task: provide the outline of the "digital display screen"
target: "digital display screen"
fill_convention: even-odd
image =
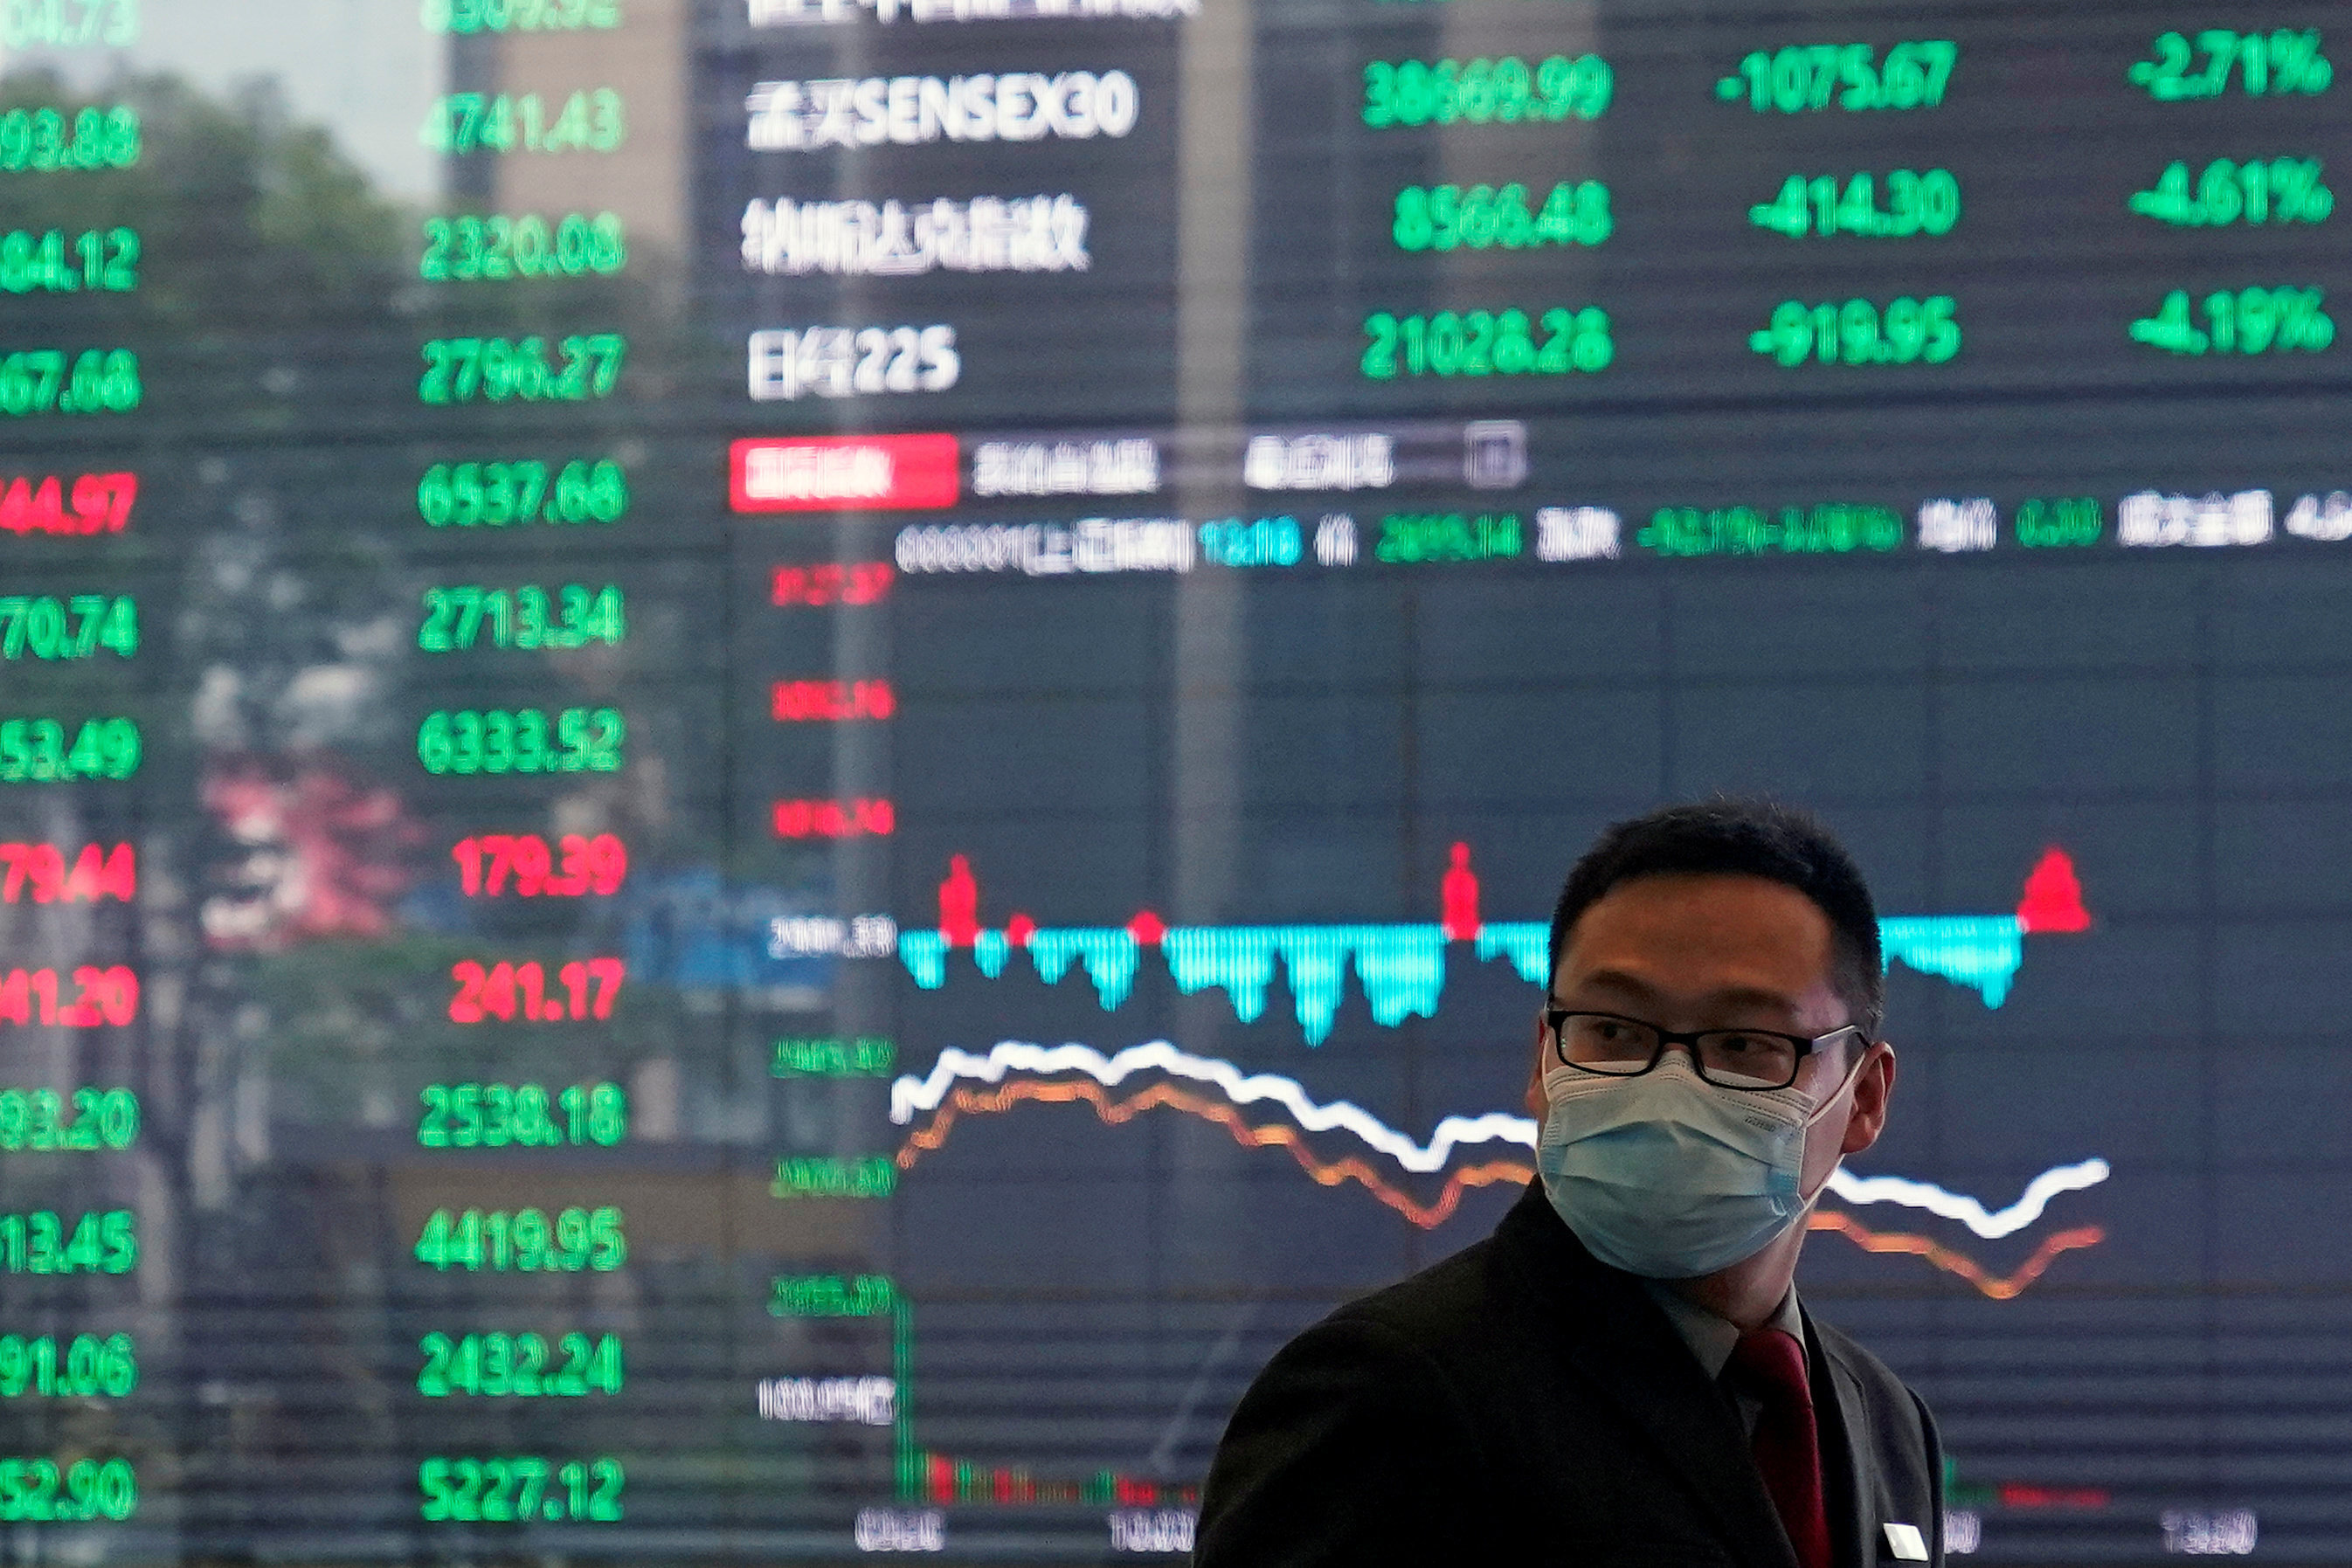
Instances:
[[[1552,898],[1599,828],[1671,799],[1761,792],[1816,809],[1857,851],[1883,909],[1898,1081],[1890,1127],[1813,1214],[1801,1290],[1923,1393],[1943,1426],[1951,1553],[2006,1564],[2352,1561],[2352,392],[2343,13],[2323,4],[1673,4],[1661,0],[0,0],[0,1526],[27,1563],[823,1563],[898,1551],[998,1564],[1182,1558],[1224,1418],[1276,1347],[1331,1308],[1483,1238],[1532,1174],[1527,1086]]]

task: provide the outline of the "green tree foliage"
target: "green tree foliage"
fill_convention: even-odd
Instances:
[[[124,78],[95,92],[79,91],[47,70],[26,70],[0,78],[0,110],[52,107],[71,113],[85,105],[129,104],[140,114],[142,151],[132,168],[7,176],[6,227],[73,232],[120,225],[140,233],[142,254],[140,287],[128,305],[142,319],[179,329],[250,329],[271,319],[370,316],[386,313],[400,278],[405,213],[373,192],[366,175],[338,151],[327,129],[292,123],[274,86],[257,83],[227,101],[215,101],[172,75]],[[68,297],[57,303],[85,315],[93,302]]]

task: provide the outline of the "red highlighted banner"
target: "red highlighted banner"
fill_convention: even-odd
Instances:
[[[832,437],[772,437],[738,440],[730,445],[730,503],[737,513],[944,508],[954,506],[960,497],[959,448],[955,435],[945,434]]]

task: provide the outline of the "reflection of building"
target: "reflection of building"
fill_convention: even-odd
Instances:
[[[622,144],[612,152],[511,153],[455,162],[450,183],[457,192],[500,213],[615,213],[625,220],[633,254],[683,255],[687,239],[690,200],[689,0],[612,0],[623,18],[618,27],[481,36],[456,40],[452,53],[451,89],[493,94],[538,94],[551,119],[572,92],[608,89],[621,95],[626,126]]]

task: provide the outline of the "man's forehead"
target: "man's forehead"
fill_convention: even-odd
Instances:
[[[1691,988],[1675,983],[1682,976],[1647,973],[1637,968],[1604,967],[1580,970],[1571,976],[1580,995],[1612,997],[1635,1005],[1675,999],[1669,996]],[[1783,1008],[1792,1006],[1799,998],[1791,995],[1791,988],[1732,979],[1706,987],[1698,998],[1709,1005],[1727,1008]]]
[[[1573,925],[1560,960],[1563,972],[1600,967],[1643,977],[1662,963],[1682,970],[1728,964],[1741,969],[1760,969],[1775,986],[1802,986],[1826,972],[1833,946],[1832,927],[1825,913],[1801,892],[1769,879],[1743,875],[1673,873],[1643,877],[1619,884],[1585,910]]]

